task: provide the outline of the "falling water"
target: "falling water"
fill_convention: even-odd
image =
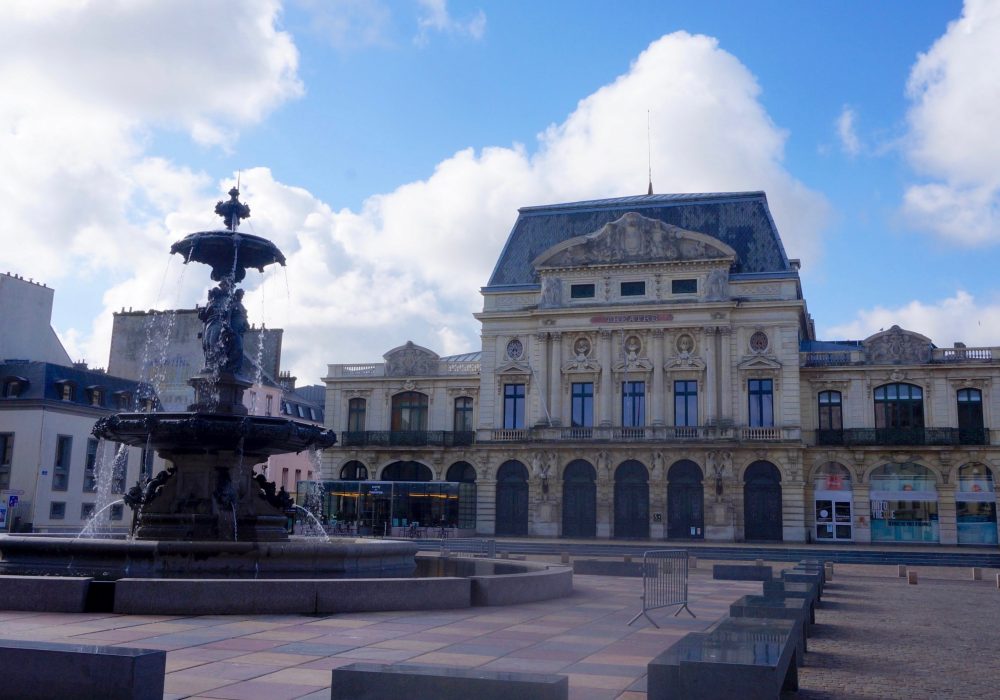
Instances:
[[[323,541],[327,543],[332,543],[321,523],[311,511],[299,505],[293,505],[294,509],[303,512],[309,519],[310,523],[310,527],[309,531],[303,530],[303,534],[310,537],[322,537]]]
[[[76,537],[75,539],[88,538],[93,538],[98,536],[97,527],[98,520],[100,516],[114,506],[120,504],[124,504],[123,499],[118,499],[109,503],[96,512],[88,521],[86,525]]]
[[[238,535],[237,515],[236,504],[232,502],[231,507],[233,526],[233,542],[239,542]]]

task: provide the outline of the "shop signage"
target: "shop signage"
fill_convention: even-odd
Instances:
[[[669,313],[625,313],[621,314],[604,314],[591,317],[590,320],[591,324],[622,324],[639,325],[673,320],[673,315]]]

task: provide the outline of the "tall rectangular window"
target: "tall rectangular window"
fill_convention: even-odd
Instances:
[[[14,438],[14,433],[0,433],[0,489],[7,489],[10,485],[10,476],[12,461]]]
[[[645,381],[624,381],[622,385],[622,427],[645,427]]]
[[[573,383],[571,387],[571,418],[573,427],[593,427],[593,410],[594,386],[592,382],[584,382],[582,383]]]
[[[82,491],[87,492],[96,492],[97,488],[97,462],[98,440],[92,438],[88,439]]]
[[[266,401],[265,416],[271,416],[273,412],[273,395],[266,395]]]
[[[842,397],[840,392],[836,391],[823,391],[818,394],[818,411],[819,423],[818,428],[821,430],[842,430]]]
[[[68,487],[71,463],[72,441],[72,436],[58,435],[56,442],[56,447],[52,480],[52,489],[56,491],[65,491]]]
[[[366,400],[361,398],[354,398],[349,400],[348,407],[348,425],[347,430],[350,432],[361,432],[365,430]]]
[[[391,431],[427,431],[428,395],[418,392],[409,391],[392,396],[392,408]]]
[[[773,379],[749,379],[748,383],[749,415],[749,423],[751,427],[773,427],[774,423],[773,414]]]
[[[674,384],[674,425],[680,427],[694,427],[698,425],[698,402],[697,381],[689,380],[676,380]]]
[[[522,383],[504,385],[504,423],[503,427],[506,429],[523,429],[525,420],[525,385]]]
[[[65,502],[50,502],[50,509],[49,518],[52,520],[61,520],[65,518],[65,512],[66,506]]]
[[[473,401],[471,397],[457,397],[454,403],[454,432],[469,432],[473,431]]]

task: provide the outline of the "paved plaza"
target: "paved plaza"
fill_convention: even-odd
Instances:
[[[501,608],[476,608],[454,611],[360,613],[325,616],[136,616],[11,612],[0,613],[0,636],[7,638],[119,645],[168,650],[165,698],[212,698],[284,700],[329,698],[330,669],[355,662],[414,663],[460,667],[559,673],[568,676],[573,700],[644,700],[646,662],[687,632],[703,629],[727,612],[729,603],[742,595],[760,592],[760,583],[712,581],[708,561],[691,572],[691,608],[698,618],[662,610],[651,613],[662,629],[654,629],[645,619],[626,625],[640,608],[641,579],[576,575],[570,598]],[[920,568],[918,586],[896,577],[896,566],[837,565],[834,579],[827,587],[804,668],[800,672],[800,692],[789,697],[863,699],[888,698],[995,697],[1000,684],[1000,634],[1000,594],[995,585],[996,570],[984,570],[984,581],[972,581],[970,569]]]

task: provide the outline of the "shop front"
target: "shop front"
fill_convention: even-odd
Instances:
[[[956,495],[956,508],[958,539],[959,545],[998,545],[996,499],[992,471],[985,465],[976,463],[960,467]]]
[[[814,537],[816,542],[853,542],[852,514],[852,482],[849,469],[833,461],[824,465],[817,470],[814,480],[814,509],[815,521]]]
[[[324,525],[334,533],[383,536],[466,536],[476,533],[476,484],[467,482],[419,481],[325,481],[309,483],[310,490],[318,495]]]
[[[935,543],[940,542],[938,508],[938,495],[934,475],[929,469],[915,463],[883,464],[873,472],[870,479],[871,521],[871,542],[920,542]]]

